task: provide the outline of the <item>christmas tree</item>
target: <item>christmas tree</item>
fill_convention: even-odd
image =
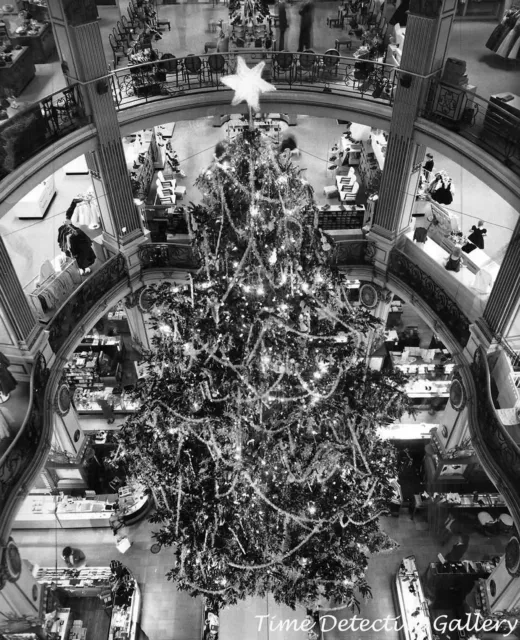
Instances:
[[[386,513],[394,491],[391,481],[397,474],[396,450],[376,435],[379,424],[396,420],[408,407],[402,373],[371,370],[368,359],[381,323],[369,313],[351,305],[346,277],[336,266],[334,240],[317,227],[317,211],[310,186],[285,153],[281,155],[252,125],[241,136],[221,145],[213,163],[196,181],[204,201],[189,211],[189,227],[200,268],[183,283],[164,282],[152,287],[154,348],[148,355],[141,409],[128,419],[118,435],[120,445],[114,462],[153,490],[158,507],[151,520],[159,526],[154,535],[159,543],[172,549],[172,565],[167,574],[182,589],[206,597],[214,608],[235,603],[249,595],[273,594],[277,602],[314,610],[333,600],[333,607],[357,606],[359,597],[371,594],[364,574],[371,554],[394,547],[392,542],[380,528],[379,517]]]

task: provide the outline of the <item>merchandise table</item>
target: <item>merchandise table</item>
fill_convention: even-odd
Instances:
[[[13,50],[12,54],[12,62],[8,63],[4,66],[0,67],[0,86],[6,89],[10,89],[16,98],[34,77],[36,73],[36,70],[31,51],[29,47],[23,47],[19,50]]]
[[[35,32],[33,31],[28,31],[25,33],[15,33],[10,36],[13,46],[21,45],[29,47],[32,53],[34,64],[41,64],[46,63],[54,52],[56,47],[52,30],[50,23],[41,23],[35,26],[39,29]]]

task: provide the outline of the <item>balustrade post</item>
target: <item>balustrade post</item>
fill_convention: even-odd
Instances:
[[[67,69],[68,78],[81,83],[85,106],[97,129],[98,141],[97,150],[86,155],[100,209],[104,243],[111,253],[124,252],[126,247],[140,240],[143,234],[142,221],[133,199],[132,188],[123,148],[113,95],[111,79],[107,77],[108,68],[99,26],[97,8],[94,0],[49,0],[49,10],[63,67]]]
[[[380,245],[376,258],[376,269],[385,271],[390,252],[397,238],[406,231],[410,223],[411,209],[419,175],[417,167],[424,158],[424,147],[419,147],[413,140],[414,125],[419,109],[425,99],[430,80],[418,76],[425,76],[442,67],[455,11],[455,2],[451,0],[440,0],[433,2],[426,0],[411,0],[400,67],[397,73],[397,79],[390,131],[384,169],[379,192],[379,200],[370,237]]]

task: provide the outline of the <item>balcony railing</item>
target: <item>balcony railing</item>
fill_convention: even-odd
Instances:
[[[30,468],[42,438],[44,414],[44,398],[49,374],[44,356],[39,354],[36,358],[31,374],[30,385],[30,398],[27,412],[24,422],[10,446],[0,460],[0,514],[4,517],[4,510],[8,501],[12,496],[13,489],[19,484],[24,474]],[[2,527],[0,522],[0,536]]]
[[[478,453],[480,442],[485,446],[485,455],[492,459],[497,483],[502,486],[496,486],[504,496],[518,527],[520,523],[520,449],[509,434],[500,419],[494,406],[492,397],[490,372],[486,356],[481,347],[476,350],[472,370],[473,376],[477,392],[476,401],[478,409],[478,420],[471,420],[472,440]]]
[[[95,272],[74,292],[55,314],[48,328],[49,332],[49,343],[54,353],[58,352],[70,334],[87,315],[90,311],[98,306],[100,301],[111,289],[122,281],[127,275],[126,263],[122,255],[118,254],[104,263],[100,269]]]
[[[198,264],[190,244],[165,243],[152,243],[139,247],[138,254],[142,270],[158,268],[173,268],[194,269],[198,268]]]
[[[39,151],[83,126],[88,122],[84,109],[78,85],[73,85],[47,96],[0,124],[0,181],[23,163],[35,156]]]
[[[255,64],[265,60],[264,78],[279,88],[331,93],[368,100],[385,105],[392,105],[396,80],[395,66],[370,61],[338,56],[328,56],[311,53],[274,52],[263,50],[246,50],[238,52],[170,58],[163,60],[126,67],[112,72],[112,90],[117,107],[121,110],[139,104],[187,94],[203,93],[229,89],[220,81],[223,76],[235,73],[237,55],[243,55],[248,63]]]
[[[517,110],[513,111],[508,102],[492,96],[489,101],[474,93],[441,82],[437,76],[431,81],[425,106],[420,115],[425,118],[457,133],[482,148],[491,155],[499,160],[520,176],[520,118]],[[498,94],[504,97],[508,94]]]
[[[143,270],[158,268],[196,269],[199,265],[190,245],[177,243],[152,243],[141,246],[138,251],[139,259]],[[336,242],[334,260],[338,266],[359,265],[372,265],[375,254],[375,244],[364,240],[342,240]]]
[[[389,272],[397,277],[430,307],[451,332],[455,338],[463,347],[467,344],[470,334],[469,327],[470,323],[455,301],[446,293],[445,288],[441,286],[417,264],[401,251],[395,248],[391,250],[388,268]]]

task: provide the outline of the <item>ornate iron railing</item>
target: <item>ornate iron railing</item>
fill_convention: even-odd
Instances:
[[[456,303],[432,277],[427,274],[416,264],[400,251],[394,248],[390,253],[390,258],[388,266],[388,271],[399,278],[404,284],[415,292],[425,303],[429,305],[439,318],[448,328],[459,343],[463,346],[467,344],[470,334],[469,327],[470,323],[468,319],[461,311]]]
[[[235,72],[237,56],[243,55],[249,63],[267,62],[262,76],[279,88],[339,94],[361,99],[367,99],[381,104],[392,105],[396,80],[395,67],[370,60],[363,60],[338,56],[328,56],[311,53],[276,52],[258,49],[237,51],[228,53],[173,58],[126,67],[112,71],[112,89],[117,108],[121,110],[140,104],[186,94],[202,93],[228,89],[221,81],[221,77]]]
[[[127,269],[124,257],[120,253],[106,262],[84,282],[80,286],[59,309],[54,316],[48,328],[49,332],[49,343],[53,351],[57,353],[71,332],[91,310],[99,303],[100,299],[127,276]]]
[[[518,526],[520,518],[520,448],[509,434],[499,418],[493,403],[491,388],[491,377],[486,356],[482,348],[477,347],[472,365],[472,372],[477,392],[476,402],[478,409],[478,419],[470,421],[470,431],[472,431],[472,440],[478,453],[479,450],[478,443],[482,442],[486,448],[486,452],[491,457],[496,468],[495,474],[499,478],[498,482],[503,486],[496,486],[504,495]],[[514,499],[514,509],[510,503]]]
[[[419,115],[457,133],[480,147],[520,175],[520,121],[517,110],[513,111],[508,102],[492,96],[489,101],[474,93],[444,83],[437,77],[432,77],[425,106]],[[498,94],[504,98],[509,94]]]
[[[30,465],[36,453],[42,437],[44,414],[44,398],[49,374],[44,356],[38,353],[31,373],[30,384],[30,396],[28,409],[24,422],[10,446],[0,460],[0,513],[3,517],[4,508],[14,488],[20,481],[24,473]]]
[[[338,266],[359,265],[372,265],[374,261],[376,249],[375,244],[366,240],[343,240],[335,242],[335,250],[334,261]]]
[[[64,89],[47,96],[0,124],[0,174],[0,181],[23,163],[35,156],[39,151],[88,123],[83,106],[79,85],[72,85]]]
[[[198,263],[192,249],[191,245],[187,244],[167,243],[152,243],[141,246],[138,251],[139,258],[142,270],[157,268],[170,268],[193,269],[198,268]],[[346,241],[336,241],[334,251],[334,262],[338,265],[372,265],[375,254],[375,244],[364,240]]]
[[[157,268],[175,268],[196,269],[198,266],[197,261],[190,244],[163,243],[153,243],[140,246],[138,252],[138,256],[143,270]]]

